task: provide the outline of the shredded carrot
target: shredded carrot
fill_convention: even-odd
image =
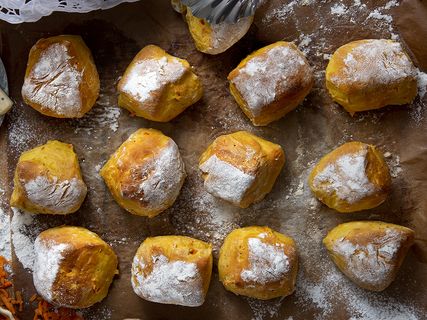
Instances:
[[[55,308],[45,300],[39,299],[38,307],[35,311],[35,314],[33,320],[83,320],[85,319],[74,310],[67,308]]]
[[[22,296],[19,292],[15,292],[14,298],[10,296],[10,292],[12,288],[12,282],[8,279],[9,275],[7,271],[5,270],[5,266],[9,264],[7,260],[4,257],[0,256],[0,307],[4,308],[11,312],[15,319],[18,319],[16,315],[16,310],[15,306],[17,306],[18,310],[22,310],[23,306]],[[0,316],[0,320],[7,319],[3,316]]]

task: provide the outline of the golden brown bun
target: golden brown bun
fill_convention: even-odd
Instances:
[[[98,98],[100,86],[99,76],[90,51],[80,36],[68,35],[62,35],[44,39],[40,39],[31,49],[29,55],[22,93],[24,102],[43,114],[49,116],[59,118],[80,118],[92,108]]]
[[[332,56],[326,70],[326,85],[332,98],[346,109],[352,115],[356,112],[380,108],[389,105],[400,105],[412,102],[417,93],[417,87],[416,70],[408,56],[403,50],[400,44],[391,40],[379,39],[364,40],[354,41],[338,48]]]
[[[235,23],[222,22],[216,25],[212,25],[204,19],[193,16],[191,10],[184,11],[189,30],[197,49],[202,52],[213,55],[223,53],[241,39],[248,31],[253,21],[253,16],[246,17],[241,19]]]
[[[187,61],[168,54],[162,49],[153,45],[148,45],[139,52],[132,61],[126,70],[118,85],[119,96],[118,101],[119,105],[137,116],[145,118],[153,121],[166,122],[174,118],[184,111],[186,108],[195,103],[202,97],[203,90],[201,82],[195,73],[193,73],[191,67]]]
[[[134,290],[137,295],[146,300],[159,303],[180,305],[194,307],[202,305],[209,287],[212,269],[212,245],[199,240],[183,236],[159,236],[157,237],[147,238],[140,246],[137,251],[133,260],[131,281]]]
[[[298,258],[294,241],[289,237],[274,231],[267,227],[252,226],[234,230],[226,238],[220,250],[220,254],[218,263],[219,277],[225,288],[233,293],[264,300],[287,296],[293,293],[295,288],[298,266]]]
[[[231,134],[219,136],[206,150],[202,155],[199,161],[199,167],[202,172],[202,176],[204,180],[204,185],[208,192],[239,207],[245,208],[253,203],[261,201],[272,189],[275,182],[282,169],[285,162],[285,156],[281,146],[258,137],[248,132],[240,131]]]
[[[118,148],[101,170],[100,173],[117,203],[128,211],[136,215],[154,217],[171,206],[178,196],[186,176],[184,165],[177,146],[174,141],[157,130],[151,129],[139,129],[134,133]]]
[[[102,300],[107,296],[109,287],[112,282],[114,275],[118,273],[117,267],[118,263],[117,257],[109,245],[94,233],[84,228],[78,227],[64,226],[49,229],[40,233],[35,242],[35,261],[33,279],[36,290],[44,299],[58,307],[81,308],[86,308]]]
[[[381,291],[388,287],[395,278],[398,271],[410,247],[414,242],[414,233],[411,229],[398,225],[376,221],[360,221],[341,224],[330,231],[323,241],[332,259],[338,268],[357,285],[365,289],[375,291]]]
[[[86,197],[87,192],[87,188],[82,178],[78,161],[72,145],[53,140],[49,141],[45,144],[22,153],[20,157],[15,171],[14,182],[14,188],[10,202],[11,206],[33,213],[56,214],[67,214],[72,213],[78,210]]]
[[[391,186],[391,179],[388,167],[382,155],[374,146],[359,142],[349,142],[339,147],[323,157],[312,171],[309,177],[309,185],[317,198],[329,207],[341,212],[354,212],[373,208],[378,206],[385,201],[390,190]]]
[[[254,52],[244,59],[240,63],[228,76],[230,83],[230,90],[235,99],[244,112],[255,126],[264,126],[279,119],[297,107],[309,93],[314,83],[313,72],[303,53],[292,43],[279,41]]]

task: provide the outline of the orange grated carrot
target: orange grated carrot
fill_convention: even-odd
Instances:
[[[39,300],[38,306],[35,312],[33,320],[84,320],[83,316],[78,315],[76,311],[72,309],[66,308],[60,307],[62,308],[56,308],[50,304],[46,301],[41,299],[36,299]]]
[[[18,320],[16,315],[16,311],[15,306],[18,306],[18,310],[22,310],[23,303],[21,294],[15,291],[15,297],[10,297],[10,290],[13,286],[12,282],[8,280],[9,275],[7,271],[5,270],[5,266],[9,264],[9,263],[4,257],[0,256],[0,307],[6,309],[11,312],[15,319]],[[5,316],[0,316],[1,320],[5,319]]]

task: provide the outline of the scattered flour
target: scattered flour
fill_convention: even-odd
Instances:
[[[204,183],[206,190],[210,193],[220,198],[238,205],[254,182],[255,181],[255,177],[242,171],[236,167],[220,159],[215,155],[213,155],[203,163],[200,166],[200,170],[206,175]]]
[[[265,243],[258,238],[248,238],[249,260],[249,268],[241,271],[241,279],[246,282],[252,282],[260,284],[265,284],[282,280],[289,271],[289,261],[283,250],[283,245],[279,244],[273,245]]]
[[[171,261],[163,255],[152,256],[152,261],[153,265],[151,273],[147,274],[145,270],[146,265],[144,261],[139,259],[135,256],[132,266],[132,285],[136,294],[147,300],[154,302],[170,304],[174,304],[194,307],[199,306],[204,303],[203,282],[200,273],[196,264],[182,261]]]
[[[80,92],[80,85],[82,81],[82,73],[76,69],[71,61],[72,57],[69,55],[67,46],[59,43],[54,43],[45,49],[25,80],[22,90],[22,95],[29,100],[40,105],[44,108],[63,116],[72,117],[79,115],[82,102]]]
[[[340,3],[335,3],[331,8],[331,14],[342,16],[343,15],[347,12],[347,8],[344,4]]]
[[[180,79],[186,71],[185,67],[178,59],[173,57],[171,57],[169,62],[167,57],[163,57],[159,59],[146,59],[138,62],[129,69],[119,83],[119,90],[128,94],[142,104],[147,103],[152,101],[155,93],[163,87]]]
[[[420,99],[423,99],[427,91],[427,73],[421,72],[423,71],[418,70],[417,72],[418,88],[418,92]]]
[[[35,255],[34,266],[33,279],[35,287],[38,293],[43,296],[44,299],[48,301],[52,301],[52,288],[59,270],[61,261],[64,259],[63,254],[70,245],[63,243],[58,243],[51,241],[42,240],[41,238],[37,237],[34,244],[34,251]]]
[[[11,261],[12,257],[11,250],[11,223],[9,214],[0,207],[0,256],[2,256],[6,259],[10,261]]]
[[[246,62],[239,72],[231,81],[242,96],[254,116],[258,116],[262,111],[265,106],[275,101],[276,97],[284,94],[295,86],[304,87],[312,81],[311,74],[311,69],[303,56],[296,50],[288,46],[278,46],[272,48],[261,56],[257,56]],[[291,79],[299,79],[297,84]]]

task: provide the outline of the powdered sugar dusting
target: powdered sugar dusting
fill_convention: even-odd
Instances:
[[[335,194],[342,200],[344,200],[351,204],[371,195],[376,191],[376,187],[370,182],[366,174],[366,170],[367,162],[366,158],[367,152],[366,148],[355,154],[347,154],[337,159],[335,163],[329,164],[320,172],[314,177],[313,183],[314,187],[325,191],[329,194]]]
[[[244,67],[239,70],[239,74],[234,78],[231,81],[235,86],[246,102],[252,113],[256,116],[260,114],[264,106],[268,105],[274,101],[276,97],[281,95],[291,88],[293,80],[301,74],[305,77],[301,80],[307,84],[310,80],[310,68],[303,57],[294,49],[288,46],[277,46],[269,50],[265,55],[253,58],[248,61]]]
[[[146,270],[146,262],[135,257],[132,266],[132,285],[136,294],[147,300],[160,303],[173,304],[194,307],[199,306],[204,303],[203,284],[201,275],[196,264],[182,261],[171,261],[164,255],[152,256],[153,269],[148,275]]]
[[[420,70],[418,70],[417,73],[418,92],[420,98],[423,99],[427,91],[427,73],[425,73]]]
[[[392,42],[382,39],[377,40],[375,39],[360,44],[351,50],[344,59],[345,67],[343,70],[343,76],[333,76],[330,80],[338,86],[343,82],[347,83],[381,84],[389,84],[396,83],[407,78],[414,78],[416,75],[416,70],[412,63],[402,49],[400,43]]]
[[[249,258],[249,268],[241,271],[241,279],[246,282],[254,282],[260,284],[265,284],[282,280],[289,271],[289,259],[284,253],[282,244],[277,244],[273,245],[265,243],[260,238],[248,238]]]
[[[29,200],[41,208],[50,210],[58,214],[67,214],[80,203],[81,203],[85,196],[86,196],[87,188],[82,180],[75,178],[68,180],[61,181],[56,177],[52,177],[50,181],[44,176],[38,176],[33,180],[27,181],[29,182],[21,181],[21,182]]]
[[[34,284],[37,291],[43,298],[49,301],[52,301],[52,285],[54,284],[63,256],[64,251],[70,246],[64,243],[57,243],[53,241],[46,241],[38,237],[35,241],[34,246],[35,256],[33,278]]]
[[[12,257],[11,250],[11,223],[9,214],[6,212],[0,207],[0,256],[2,256],[6,259],[10,261]]]
[[[67,48],[64,44],[54,43],[44,50],[28,76],[25,79],[22,91],[23,96],[29,100],[40,105],[44,108],[63,116],[70,117],[74,117],[80,114],[81,103],[80,86],[82,79],[82,74],[75,67],[72,62]]]
[[[246,173],[234,166],[220,159],[215,155],[213,155],[203,163],[200,165],[200,169],[206,176],[204,181],[204,185],[207,191],[213,195],[238,205],[254,182],[255,180],[255,176]]]
[[[145,103],[151,101],[153,98],[153,93],[159,90],[163,87],[180,79],[186,71],[184,66],[177,58],[171,57],[169,61],[167,57],[163,57],[159,59],[147,59],[140,61],[133,65],[123,79],[122,87],[122,91],[128,94],[141,103]]]
[[[402,234],[393,229],[388,228],[383,236],[373,240],[373,242],[366,245],[361,245],[350,240],[343,238],[337,239],[333,245],[333,250],[334,254],[338,255],[347,262],[348,272],[350,277],[362,283],[369,285],[374,285],[384,283],[390,276],[394,269],[393,261],[395,261],[396,255],[401,246]]]

